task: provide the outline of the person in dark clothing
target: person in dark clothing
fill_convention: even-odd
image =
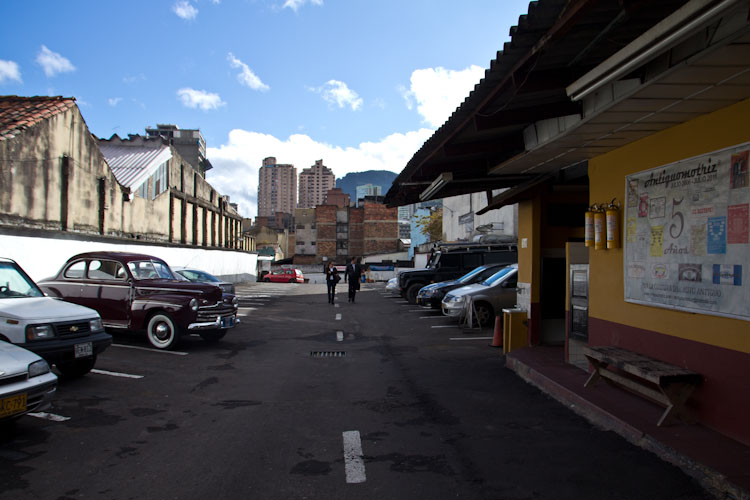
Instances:
[[[362,270],[360,262],[358,258],[352,258],[351,262],[347,266],[345,275],[348,279],[348,301],[354,303],[356,292],[360,287],[360,281],[362,273]]]
[[[326,280],[328,297],[328,301],[330,304],[334,304],[335,294],[335,290],[336,284],[340,281],[340,277],[336,268],[333,262],[331,261],[326,268]]]

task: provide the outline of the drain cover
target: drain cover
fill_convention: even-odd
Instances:
[[[310,351],[310,357],[346,357],[346,351]]]

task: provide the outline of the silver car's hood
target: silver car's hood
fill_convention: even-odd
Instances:
[[[80,319],[92,319],[98,317],[98,313],[92,309],[79,305],[48,297],[21,297],[19,298],[10,298],[0,299],[0,316],[24,321],[55,322]]]
[[[0,377],[28,372],[28,365],[41,359],[39,356],[25,349],[0,340]]]
[[[460,296],[470,294],[477,291],[484,290],[488,289],[490,287],[477,283],[475,284],[467,285],[450,291],[447,295],[454,296]]]

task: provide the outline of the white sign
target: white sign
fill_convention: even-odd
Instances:
[[[648,170],[626,177],[624,222],[625,232],[624,245],[625,301],[694,312],[733,317],[750,320],[750,275],[750,181],[749,162],[750,142],[740,145]]]

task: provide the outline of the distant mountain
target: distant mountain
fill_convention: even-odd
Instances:
[[[341,189],[344,193],[349,194],[352,201],[356,200],[356,187],[362,185],[371,184],[381,186],[381,194],[384,195],[388,192],[397,174],[393,172],[382,170],[372,170],[368,171],[347,174],[342,178],[336,180],[336,187]]]

